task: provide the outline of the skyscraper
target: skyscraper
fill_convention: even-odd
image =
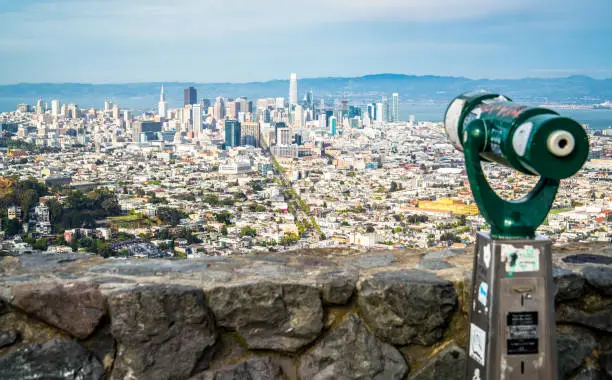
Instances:
[[[168,105],[165,99],[165,95],[163,83],[162,85],[160,95],[160,99],[158,107],[158,111],[160,118],[166,118],[167,116],[167,111]]]
[[[200,104],[193,104],[192,107],[193,129],[194,134],[198,137],[201,137],[202,133],[202,123],[201,119],[202,113]]]
[[[297,74],[295,73],[291,73],[290,78],[289,104],[290,108],[293,106],[298,104],[298,93]]]
[[[60,112],[60,101],[58,100],[52,100],[52,116],[59,116]]]
[[[294,113],[294,127],[297,128],[303,128],[304,124],[304,114],[303,107],[299,105],[296,105]]]
[[[219,121],[225,118],[225,108],[226,108],[224,103],[223,98],[217,96],[215,106],[214,104],[213,116],[215,120]]]
[[[225,123],[225,144],[226,148],[240,146],[241,138],[241,127],[240,123],[236,120],[227,120]]]
[[[120,120],[120,110],[118,105],[116,104],[114,104],[112,110],[113,119],[116,121]]]
[[[399,94],[397,93],[393,93],[392,98],[392,121],[394,122],[398,122],[399,120]]]
[[[197,92],[195,88],[190,86],[184,89],[184,105],[189,105],[198,103],[197,102]]]
[[[253,146],[258,147],[260,143],[260,128],[258,122],[245,122],[241,124],[242,145],[249,145]]]
[[[383,111],[382,120],[384,122],[388,122],[389,120],[389,100],[387,96],[383,96],[382,99],[382,113]]]
[[[334,116],[333,116],[329,118],[329,124],[330,130],[329,135],[331,136],[335,136],[337,132],[337,118]]]

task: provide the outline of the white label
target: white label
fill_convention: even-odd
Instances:
[[[469,356],[482,366],[484,366],[486,357],[485,351],[486,343],[486,332],[474,324],[472,322],[470,329],[470,339]]]
[[[490,265],[491,255],[491,246],[488,244],[483,247],[483,261],[486,268],[488,269]]]
[[[521,248],[517,248],[511,245],[502,245],[501,249],[502,261],[505,261],[506,265],[506,273],[525,272],[532,272],[539,271],[539,259],[540,253],[539,249],[534,249],[533,246],[525,246]]]
[[[472,380],[481,380],[480,375],[480,369],[476,368],[474,371],[474,376],[473,374]]]
[[[480,284],[478,292],[478,300],[482,305],[486,307],[487,305],[488,288],[488,284],[484,282]]]
[[[446,113],[445,120],[445,128],[449,139],[453,145],[457,148],[462,151],[463,150],[461,142],[458,135],[459,124],[459,120],[462,112],[466,103],[465,99],[455,99],[451,104],[448,109]]]
[[[530,135],[533,127],[533,122],[528,122],[519,126],[513,135],[512,140],[513,149],[519,156],[523,156],[525,153]]]

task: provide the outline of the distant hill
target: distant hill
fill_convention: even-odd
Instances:
[[[426,101],[438,103],[446,103],[459,93],[476,89],[485,89],[502,93],[511,97],[515,100],[531,103],[541,103],[546,102],[588,104],[612,100],[612,79],[595,79],[584,76],[573,76],[562,78],[486,79],[472,79],[461,77],[433,76],[417,76],[398,74],[377,74],[348,78],[339,77],[319,78],[307,78],[299,80],[300,99],[304,96],[306,89],[312,89],[315,97],[340,98],[344,96],[353,104],[360,104],[367,101],[375,101],[385,94],[389,96],[394,92],[399,92],[401,101]],[[142,110],[157,107],[161,83],[103,84],[94,85],[88,84],[64,83],[66,84],[20,84],[0,86],[0,111],[14,110],[17,103],[34,104],[39,97],[47,101],[57,98],[66,103],[75,103],[82,107],[101,107],[105,99],[112,100],[122,107]],[[251,99],[263,97],[288,97],[289,80],[272,80],[264,82],[236,83],[164,83],[167,94],[167,99],[171,107],[180,105],[183,98],[183,88],[190,85],[196,87],[200,98],[205,97],[213,99],[217,96],[228,96],[232,97],[245,96]]]

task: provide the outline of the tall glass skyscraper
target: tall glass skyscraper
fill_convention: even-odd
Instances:
[[[196,104],[198,103],[197,98],[197,92],[195,88],[193,87],[188,87],[184,89],[184,105],[189,105]]]
[[[241,124],[236,120],[226,120],[225,125],[225,144],[226,148],[240,146],[241,140]]]
[[[393,93],[392,98],[392,121],[394,122],[398,122],[399,120],[399,94],[397,93]]]
[[[289,102],[290,109],[293,106],[298,105],[298,93],[297,74],[295,73],[291,73],[290,78]]]

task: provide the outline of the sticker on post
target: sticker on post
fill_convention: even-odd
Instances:
[[[473,374],[472,380],[481,380],[480,373],[480,369],[478,368],[477,367],[474,371],[474,376]]]
[[[485,366],[486,354],[485,350],[486,346],[486,333],[484,330],[472,323],[470,327],[470,337],[469,356],[482,366]]]
[[[491,255],[491,246],[488,244],[483,247],[483,261],[486,268],[488,269],[490,265]]]
[[[479,287],[478,294],[478,300],[482,305],[486,307],[487,305],[488,288],[488,284],[483,282],[482,282]]]
[[[539,271],[539,262],[540,250],[532,247],[534,246],[526,246],[519,248],[507,244],[501,246],[501,259],[505,264],[506,273],[510,274],[524,272],[535,272]]]

